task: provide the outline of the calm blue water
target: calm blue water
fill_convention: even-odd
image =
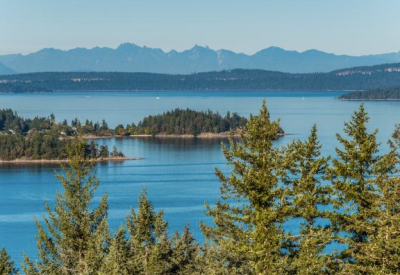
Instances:
[[[279,140],[277,146],[285,144],[295,138],[306,138],[313,123],[319,126],[319,135],[326,154],[332,154],[337,143],[334,133],[342,131],[344,121],[348,120],[354,110],[359,106],[359,102],[342,102],[335,99],[341,92],[287,92],[68,92],[49,94],[0,95],[0,108],[12,108],[25,117],[46,116],[53,112],[58,120],[78,118],[99,121],[106,119],[113,128],[120,123],[125,124],[138,121],[149,114],[156,114],[175,108],[190,108],[200,110],[210,109],[225,114],[228,110],[246,116],[257,113],[263,98],[267,99],[272,118],[281,120],[281,124],[286,132],[292,134]],[[220,167],[223,171],[228,172],[220,147],[221,140],[134,138],[99,141],[106,144],[115,145],[127,155],[141,157],[141,160],[99,165],[98,170],[102,183],[95,199],[97,203],[103,194],[108,193],[110,209],[110,224],[114,230],[123,222],[131,207],[135,208],[138,194],[145,187],[151,200],[157,209],[163,209],[170,226],[170,232],[181,229],[188,222],[197,239],[201,241],[202,237],[198,227],[199,220],[208,221],[203,214],[204,202],[213,203],[219,196],[219,184],[214,174],[214,167]],[[54,193],[61,188],[54,176],[54,170],[58,169],[56,165],[0,165],[0,247],[5,246],[15,260],[19,263],[23,250],[30,255],[35,255],[36,249],[34,217],[40,219],[44,211],[43,202],[48,201],[51,205],[54,201]],[[386,140],[390,137],[396,123],[400,123],[400,102],[367,102],[366,107],[371,117],[370,129],[380,128],[378,137],[382,144],[382,150],[387,151]]]

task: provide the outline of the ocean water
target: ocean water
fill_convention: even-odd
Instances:
[[[12,108],[24,117],[46,116],[53,112],[59,121],[66,119],[71,120],[76,117],[82,120],[89,119],[96,121],[106,120],[112,128],[119,124],[137,123],[144,116],[161,113],[174,108],[189,108],[199,110],[209,109],[224,114],[228,111],[247,116],[257,114],[263,99],[267,99],[267,104],[273,119],[280,119],[282,127],[288,135],[276,141],[276,146],[283,145],[295,138],[303,139],[307,137],[313,124],[317,124],[324,154],[334,154],[334,149],[337,144],[335,133],[341,133],[345,121],[349,120],[353,111],[358,108],[360,102],[343,102],[336,99],[342,92],[303,92],[295,91],[273,92],[221,92],[196,92],[170,91],[168,92],[60,92],[49,94],[24,94],[18,95],[4,94],[0,95],[0,108]],[[188,223],[197,240],[203,240],[199,227],[199,220],[210,222],[209,218],[204,215],[204,202],[213,203],[219,198],[219,183],[214,173],[215,167],[222,169],[225,173],[229,173],[219,145],[227,140],[217,139],[130,138],[120,138],[98,141],[111,146],[115,145],[127,155],[142,159],[115,163],[100,164],[96,167],[102,183],[94,199],[95,204],[107,192],[109,204],[109,221],[112,228],[117,229],[131,209],[137,207],[137,197],[144,188],[157,211],[162,209],[169,224],[169,232],[180,230]],[[35,236],[37,231],[34,222],[35,217],[40,221],[45,213],[44,206],[46,200],[51,206],[54,202],[55,193],[60,190],[60,185],[53,174],[60,169],[55,165],[43,164],[17,165],[2,164],[0,168],[0,247],[6,247],[15,261],[19,264],[23,252],[34,257],[37,253]],[[396,123],[400,123],[400,102],[366,102],[365,106],[371,118],[369,126],[371,130],[379,128],[378,138],[383,152],[389,150],[386,142],[391,136]]]

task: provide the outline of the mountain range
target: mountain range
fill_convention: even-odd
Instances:
[[[0,63],[0,75],[6,75],[15,74],[16,72],[3,64]]]
[[[337,55],[316,50],[310,50],[302,52],[285,50],[277,47],[270,47],[262,50],[252,55],[248,55],[227,50],[215,50],[197,45],[190,49],[180,52],[173,50],[166,52],[157,48],[142,47],[129,43],[124,43],[115,49],[102,47],[96,47],[91,49],[77,48],[65,51],[51,48],[43,49],[37,52],[25,55],[19,54],[4,55],[0,56],[0,74],[43,72],[139,72],[174,74],[189,74],[199,72],[218,71],[238,68],[245,69],[257,69],[295,73],[327,72],[339,69],[360,66],[369,66],[390,63],[400,62],[400,52],[383,54],[358,56]]]

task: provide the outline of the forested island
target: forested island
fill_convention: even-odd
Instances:
[[[340,100],[352,100],[369,101],[367,100],[374,101],[395,101],[400,100],[400,87],[393,87],[395,88],[379,89],[375,89],[364,91],[353,91],[339,97]]]
[[[65,160],[67,156],[67,147],[71,145],[71,140],[77,136],[89,139],[132,136],[193,137],[201,136],[214,137],[237,135],[239,130],[245,129],[248,119],[235,113],[228,112],[225,116],[209,111],[198,111],[187,109],[177,109],[158,115],[151,115],[146,117],[136,125],[132,123],[125,126],[120,124],[113,129],[109,127],[107,121],[95,122],[87,120],[83,122],[74,118],[70,123],[66,120],[58,123],[53,113],[48,117],[36,117],[32,119],[25,119],[10,109],[0,110],[0,161],[7,161],[19,160],[23,161],[46,160]],[[117,159],[125,159],[124,154],[115,148],[111,151],[107,146],[99,145],[92,140],[86,146],[86,154],[94,159],[106,160]],[[279,127],[278,137],[284,134],[283,130]]]
[[[209,110],[207,111],[197,111],[189,109],[174,109],[176,110],[169,111],[159,115],[145,117],[142,121],[139,122],[136,128],[135,134],[148,134],[156,136],[181,135],[187,135],[198,136],[202,134],[218,134],[231,132],[235,133],[240,129],[244,129],[245,126],[248,120],[244,117],[237,114],[228,112],[225,116],[221,116],[219,113],[215,113]],[[118,127],[115,132],[119,132]]]
[[[197,73],[189,75],[175,75],[148,73],[95,72],[50,72],[0,76],[0,93],[11,93],[65,91],[141,91],[156,90],[160,91],[177,90],[183,91],[192,90],[229,90],[233,91],[238,90],[244,91],[253,90],[305,90],[309,91],[344,90],[362,90],[400,86],[400,64],[388,64],[368,67],[361,67],[339,70],[327,73],[311,73],[295,74],[261,70],[237,69],[217,72]]]

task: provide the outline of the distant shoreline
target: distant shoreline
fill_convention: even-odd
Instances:
[[[346,99],[340,98],[337,100],[342,101],[400,101],[400,99]]]
[[[114,90],[116,89],[108,90],[91,90],[87,89],[83,90],[59,90],[36,92],[38,91],[32,92],[1,92],[0,90],[0,95],[5,94],[3,95],[12,94],[41,94],[64,93],[70,92],[73,93],[96,92],[102,93],[103,92],[160,92],[164,93],[173,92],[219,92],[217,91],[224,92],[299,92],[297,93],[306,92],[312,92],[316,93],[323,92],[339,92],[337,93],[360,91],[359,89],[355,90],[343,89],[345,90],[329,89],[296,89],[292,90],[284,89],[237,89],[231,88],[233,89],[178,89],[174,90],[152,89],[122,89]]]
[[[83,138],[91,140],[92,139],[102,139],[123,138],[147,138],[151,137],[158,138],[180,138],[178,139],[185,138],[199,138],[203,139],[214,138],[218,138],[239,137],[241,136],[237,133],[226,132],[223,132],[219,133],[200,133],[199,135],[185,134],[180,135],[178,134],[158,134],[154,135],[146,134],[131,135],[125,136],[120,135],[106,136],[97,136],[89,135],[83,136]],[[285,134],[278,134],[278,137],[289,135],[291,134],[289,134],[283,133]]]
[[[21,164],[40,163],[44,163],[42,164],[51,163],[59,164],[63,163],[67,163],[70,161],[67,159],[40,159],[36,160],[22,159],[17,159],[15,160],[0,160],[0,165],[3,164]],[[91,159],[92,161],[99,162],[109,162],[133,160],[138,160],[141,158],[135,157],[136,158],[128,157],[109,157],[105,158]]]

